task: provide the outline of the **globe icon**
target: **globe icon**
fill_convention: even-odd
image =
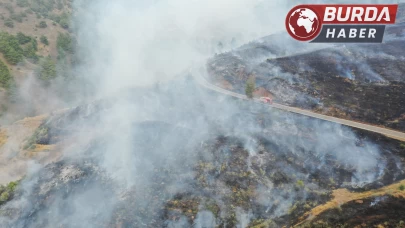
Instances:
[[[289,28],[292,33],[296,36],[300,38],[306,38],[310,37],[316,33],[318,29],[319,23],[318,18],[315,12],[310,9],[306,8],[299,8],[291,13],[288,23],[289,23]]]

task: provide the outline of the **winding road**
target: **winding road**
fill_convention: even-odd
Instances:
[[[405,133],[388,129],[386,128],[378,127],[373,125],[361,123],[349,120],[333,117],[316,113],[311,111],[289,106],[283,105],[278,103],[274,103],[268,106],[278,109],[319,119],[344,125],[351,127],[360,129],[381,134],[394,139],[402,141],[405,141]],[[192,74],[198,83],[199,84],[204,87],[222,94],[245,100],[250,100],[254,102],[264,104],[257,100],[252,100],[247,98],[246,95],[241,94],[230,91],[224,89],[209,83],[202,75],[203,74]]]

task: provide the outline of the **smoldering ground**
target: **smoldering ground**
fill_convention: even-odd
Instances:
[[[175,1],[167,2],[93,1],[76,4],[82,9],[76,25],[78,41],[85,61],[79,70],[85,74],[97,90],[97,96],[104,98],[48,118],[43,125],[49,134],[48,143],[56,144],[70,137],[72,144],[64,150],[64,156],[60,161],[31,172],[23,181],[15,199],[2,207],[3,213],[0,221],[6,227],[142,227],[211,227],[216,224],[225,227],[244,227],[255,220],[273,218],[277,224],[288,224],[308,203],[310,207],[326,200],[331,187],[372,188],[403,178],[400,162],[387,150],[367,140],[361,142],[350,129],[281,112],[231,99],[201,88],[190,76],[199,72],[180,73],[194,63],[198,64],[218,49],[218,42],[222,42],[225,49],[269,33],[269,26],[257,12],[257,6],[263,4],[276,6],[282,2],[242,1]],[[274,13],[272,17],[285,17],[281,10],[281,16]],[[241,35],[241,28],[249,30]],[[284,11],[289,7],[281,4]]]
[[[180,79],[157,87],[133,89],[116,97],[80,107],[49,119],[44,126],[52,136],[50,140],[57,143],[61,135],[86,135],[87,139],[78,139],[77,146],[65,152],[65,158],[33,173],[22,184],[21,195],[4,207],[5,216],[2,221],[10,226],[21,227],[51,227],[56,224],[69,227],[132,226],[169,227],[207,226],[214,224],[230,227],[248,223],[259,218],[276,218],[289,214],[294,205],[299,208],[310,202],[322,202],[327,199],[330,186],[355,188],[369,186],[373,188],[380,182],[393,182],[404,175],[394,176],[400,172],[401,166],[387,172],[386,165],[398,159],[371,142],[363,141],[359,147],[358,139],[349,129],[283,113],[269,111],[267,106],[254,106],[214,94],[198,87],[192,80]],[[121,111],[126,113],[130,118],[123,119]],[[59,124],[68,121],[67,125]]]

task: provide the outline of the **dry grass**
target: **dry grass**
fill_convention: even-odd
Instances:
[[[27,117],[21,120],[15,122],[14,124],[23,126],[31,129],[35,128],[35,129],[39,127],[42,122],[49,116],[47,115],[38,115],[40,116],[31,117]]]
[[[0,129],[0,147],[4,145],[7,141],[8,137],[7,130],[5,129]]]
[[[25,154],[26,157],[30,158],[34,158],[42,153],[53,153],[56,151],[56,145],[51,145],[35,144],[35,147],[34,145],[33,149],[28,150]],[[41,154],[43,155],[45,154]]]
[[[405,180],[400,181],[394,184],[383,187],[379,189],[363,192],[351,192],[346,189],[340,189],[334,190],[332,194],[333,198],[332,200],[322,205],[319,205],[303,215],[300,219],[302,221],[295,226],[302,224],[304,222],[312,219],[324,212],[331,209],[340,207],[340,206],[349,202],[356,201],[360,202],[360,200],[365,199],[372,197],[376,197],[381,196],[388,195],[399,198],[400,197],[405,198],[405,191],[399,189],[401,185],[405,185]]]

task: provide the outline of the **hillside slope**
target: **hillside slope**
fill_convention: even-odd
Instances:
[[[255,77],[256,87],[268,90],[275,98],[275,102],[310,109],[325,114],[388,127],[405,131],[405,66],[404,61],[405,41],[405,25],[402,21],[405,5],[401,3],[396,25],[387,27],[384,43],[377,45],[364,44],[328,45],[320,45],[293,41],[287,34],[276,34],[250,43],[230,52],[218,55],[211,59],[207,65],[212,82],[235,92],[244,93],[246,83],[249,78]]]

